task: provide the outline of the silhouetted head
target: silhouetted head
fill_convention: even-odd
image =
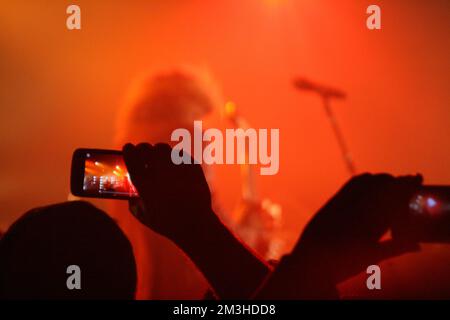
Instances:
[[[121,146],[127,142],[138,143],[144,141],[151,143],[165,142],[169,144],[172,131],[179,128],[192,129],[194,120],[205,120],[205,117],[210,116],[222,107],[222,97],[217,84],[208,72],[202,69],[184,66],[147,74],[134,82],[130,88],[127,96],[119,111],[117,120],[116,143]]]
[[[0,298],[7,299],[133,299],[136,285],[136,267],[131,244],[118,226],[105,212],[84,201],[73,201],[35,209],[26,213],[11,226],[0,241]],[[75,289],[78,283],[82,289]]]

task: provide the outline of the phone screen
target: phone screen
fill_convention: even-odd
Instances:
[[[118,154],[111,154],[87,152],[84,163],[83,193],[88,196],[113,197],[138,197],[138,192],[132,183],[124,161],[122,155]]]
[[[420,215],[427,216],[431,218],[439,218],[445,215],[450,215],[450,188],[443,186],[424,186],[421,190],[414,195],[410,202],[409,206],[411,211],[416,215]]]
[[[403,221],[395,226],[393,232],[398,237],[404,237],[417,242],[432,243],[450,243],[450,231],[449,227],[450,219],[450,186],[421,186],[409,202],[410,215],[404,217]]]

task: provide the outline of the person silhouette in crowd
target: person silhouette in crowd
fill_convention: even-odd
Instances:
[[[124,158],[132,181],[140,195],[140,199],[130,201],[130,209],[137,219],[154,231],[172,241],[188,255],[204,275],[219,299],[333,299],[339,298],[336,285],[346,279],[385,259],[418,250],[417,244],[396,239],[380,241],[382,237],[390,228],[400,223],[407,211],[408,200],[422,182],[421,175],[396,177],[388,174],[365,174],[352,178],[310,221],[290,255],[285,256],[275,268],[271,267],[240,242],[223,224],[211,208],[211,197],[209,188],[200,165],[196,164],[175,165],[171,160],[172,149],[166,144],[151,145],[144,143],[138,145],[126,144],[123,148]]]
[[[185,66],[179,66],[148,73],[133,83],[117,115],[117,121],[115,143],[118,147],[122,147],[126,142],[136,142],[145,141],[151,143],[163,142],[175,144],[171,140],[171,135],[174,130],[180,128],[186,128],[193,134],[193,122],[197,120],[203,120],[205,129],[216,117],[220,107],[223,103],[218,85],[206,70]],[[128,209],[126,203],[116,201],[111,206],[109,211],[127,235],[132,243],[138,267],[138,278],[137,299],[196,299],[202,297],[208,288],[208,284],[189,259],[172,243],[150,231],[145,227],[127,214]],[[226,212],[215,210],[223,219],[227,219]],[[207,182],[212,183],[212,171]]]
[[[34,209],[26,213],[9,228],[0,241],[0,299],[134,299],[136,283],[136,266],[130,242],[112,219],[101,210],[86,202],[76,201],[62,203]],[[77,272],[72,265],[79,268],[79,279],[68,279]]]
[[[406,253],[419,251],[419,245],[406,234],[401,237],[380,241],[388,231],[401,225],[403,221],[407,220],[409,200],[422,182],[421,175],[394,177],[388,174],[370,174],[366,173],[350,179],[313,217],[307,225],[290,255],[285,256],[254,297],[260,299],[335,299],[339,298],[336,288],[338,284],[363,271],[369,266]]]

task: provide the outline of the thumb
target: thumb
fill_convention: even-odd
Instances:
[[[138,152],[136,148],[133,144],[127,143],[122,149],[124,161],[128,171],[130,175],[131,180],[136,187],[137,187],[139,192],[141,184],[142,168],[142,163],[140,162],[140,158]]]

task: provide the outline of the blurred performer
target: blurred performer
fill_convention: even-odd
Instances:
[[[152,143],[165,142],[174,145],[170,140],[172,131],[179,128],[186,128],[193,134],[193,121],[202,120],[209,114],[221,106],[220,94],[214,83],[207,74],[188,68],[179,68],[151,75],[143,79],[133,86],[129,96],[119,113],[117,129],[116,145],[119,149],[127,142],[139,143],[144,142]],[[112,211],[113,216],[117,219],[132,243],[137,262],[138,278],[137,299],[197,299],[202,297],[207,289],[207,284],[203,277],[196,269],[192,262],[171,242],[151,232],[130,215],[125,213],[128,209],[127,203],[117,201]]]

